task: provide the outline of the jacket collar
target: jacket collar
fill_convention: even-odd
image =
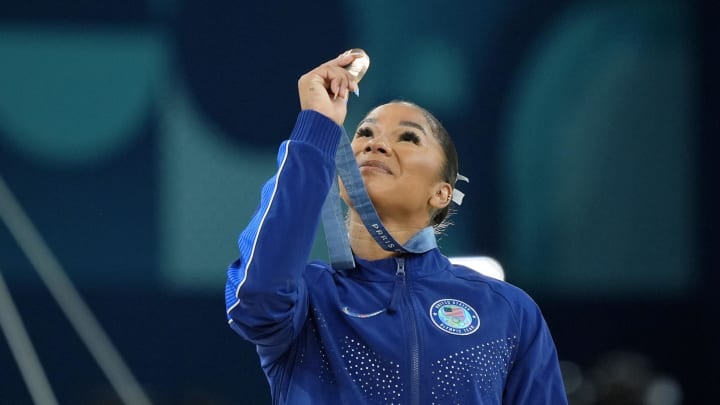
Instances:
[[[355,258],[357,266],[353,269],[342,271],[346,276],[358,279],[372,281],[390,281],[394,279],[398,270],[400,260],[404,262],[406,278],[412,279],[424,277],[442,271],[451,265],[449,261],[436,247],[424,253],[414,254],[406,254],[390,258],[372,261],[366,260],[356,257]]]

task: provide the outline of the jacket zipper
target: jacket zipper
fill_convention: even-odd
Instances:
[[[403,298],[406,300],[409,311],[405,315],[409,318],[411,336],[410,337],[410,370],[411,374],[410,379],[410,404],[419,404],[420,378],[419,351],[419,341],[418,330],[413,306],[407,282],[405,270],[405,260],[402,256],[396,259],[397,263],[396,281],[400,281],[402,286]]]

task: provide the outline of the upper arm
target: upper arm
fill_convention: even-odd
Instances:
[[[537,305],[532,301],[523,306],[522,312],[518,317],[521,333],[519,340],[517,353],[509,373],[504,395],[503,403],[512,404],[562,405],[568,403],[562,380],[556,348],[548,327]]]

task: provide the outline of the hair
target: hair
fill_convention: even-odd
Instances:
[[[459,169],[457,150],[448,132],[442,124],[434,115],[424,108],[412,102],[401,100],[393,100],[389,104],[397,103],[413,107],[419,110],[423,115],[427,121],[432,132],[441,147],[445,157],[445,161],[441,173],[441,179],[450,184],[454,191]],[[433,213],[429,224],[434,228],[436,233],[440,233],[446,229],[451,223],[448,219],[451,214],[450,203],[443,208]]]

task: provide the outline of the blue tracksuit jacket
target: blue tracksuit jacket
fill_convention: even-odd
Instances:
[[[240,258],[228,268],[226,299],[229,324],[240,335],[256,345],[262,367],[268,379],[274,404],[566,404],[555,347],[545,322],[536,304],[520,289],[451,263],[437,250],[376,261],[357,260],[357,267],[350,271],[336,271],[323,262],[307,262],[319,222],[320,211],[334,175],[334,158],[341,128],[318,112],[302,111],[290,138],[280,146],[278,173],[263,186],[260,206],[239,239]]]

